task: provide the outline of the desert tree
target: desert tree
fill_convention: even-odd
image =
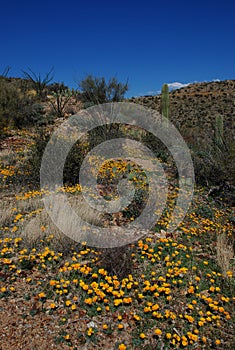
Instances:
[[[91,105],[96,104],[100,104],[110,102],[118,102],[123,100],[124,96],[128,89],[128,81],[125,83],[120,82],[114,77],[110,78],[107,82],[104,77],[95,77],[90,74],[83,79],[78,83],[78,85],[82,92],[84,97],[85,102]]]

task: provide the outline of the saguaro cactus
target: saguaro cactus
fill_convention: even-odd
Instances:
[[[215,139],[216,143],[220,145],[223,144],[223,116],[221,115],[217,115],[215,121]]]
[[[163,84],[161,92],[161,113],[166,119],[166,126],[168,126],[169,122],[169,91],[168,84]]]

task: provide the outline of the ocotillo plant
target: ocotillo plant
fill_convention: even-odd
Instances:
[[[166,119],[166,125],[167,127],[169,123],[168,118],[169,120],[169,91],[168,84],[163,84],[161,94],[161,113]]]
[[[218,145],[222,145],[223,143],[223,116],[221,115],[217,115],[215,121],[215,140],[217,144]]]

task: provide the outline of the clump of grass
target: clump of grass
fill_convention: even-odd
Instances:
[[[230,240],[226,233],[223,232],[219,234],[218,233],[216,250],[217,254],[217,261],[222,271],[225,276],[228,276],[230,270],[234,275],[235,269],[235,257],[233,248],[233,244],[231,242],[231,238]]]
[[[11,149],[3,149],[2,151],[1,149],[0,156],[2,166],[11,165],[16,162],[16,157],[15,152]]]
[[[30,248],[37,246],[43,240],[52,234],[54,238],[51,243],[56,251],[60,251],[66,255],[71,251],[71,248],[76,249],[76,245],[80,247],[79,243],[65,235],[52,221],[49,215],[43,207],[43,203],[41,198],[36,197],[34,198],[30,198],[26,200],[18,200],[18,211],[27,213],[25,222],[21,230],[22,236],[27,247]],[[71,206],[81,219],[93,225],[102,226],[102,214],[89,206],[82,197],[81,195],[71,195],[68,199]],[[71,232],[79,232],[81,227],[74,228],[74,223],[69,221],[69,218],[65,216],[63,212],[58,208],[60,211],[60,220],[62,220]]]
[[[14,202],[13,204],[12,201],[6,200],[3,199],[0,203],[0,228],[3,227],[7,227],[11,224],[12,218],[12,214],[14,206]]]

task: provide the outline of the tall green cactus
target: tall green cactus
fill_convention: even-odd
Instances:
[[[224,129],[223,124],[223,116],[221,115],[217,115],[215,121],[215,140],[218,145],[222,145],[223,143],[223,133]]]
[[[161,92],[161,113],[166,119],[166,126],[170,125],[169,124],[169,91],[168,84],[163,84]]]

